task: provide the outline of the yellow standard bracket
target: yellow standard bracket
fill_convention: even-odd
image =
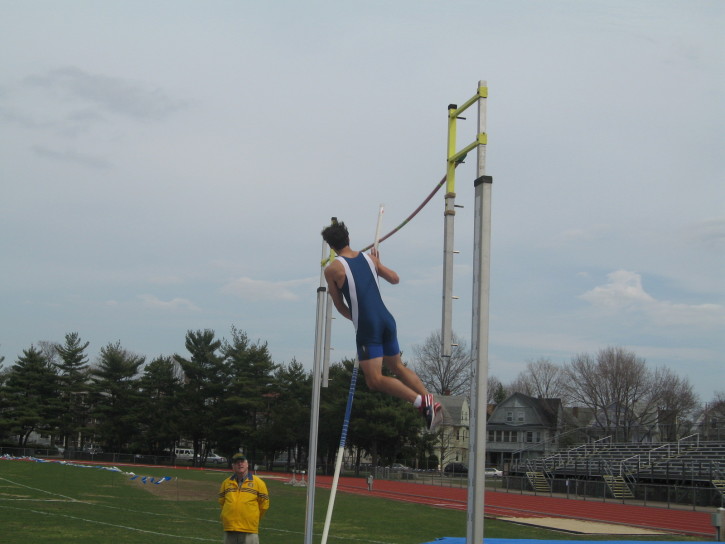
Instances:
[[[448,148],[447,169],[446,174],[447,183],[446,187],[447,193],[455,193],[455,169],[458,164],[463,161],[468,152],[480,145],[487,145],[487,133],[482,133],[478,134],[476,140],[456,153],[456,122],[458,117],[466,110],[478,101],[479,99],[488,97],[488,87],[480,86],[477,91],[478,92],[461,106],[449,105],[448,114]]]
[[[330,248],[330,252],[328,257],[325,259],[321,260],[321,267],[325,267],[334,260],[337,255],[335,251]]]

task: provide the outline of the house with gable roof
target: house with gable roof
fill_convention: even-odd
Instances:
[[[561,399],[535,398],[519,393],[514,393],[498,405],[489,405],[487,412],[486,465],[504,468],[510,465],[512,458],[520,459],[540,457],[556,450],[558,437],[563,424]],[[442,469],[449,463],[462,463],[469,466],[470,436],[470,409],[468,396],[436,396],[443,407],[443,418],[439,428],[439,437],[434,447],[434,453],[438,458]]]
[[[509,466],[514,457],[518,460],[543,456],[558,449],[557,439],[563,422],[561,399],[555,398],[535,398],[519,393],[515,393],[496,406],[487,423],[486,464],[502,468]]]
[[[468,397],[461,395],[436,396],[436,400],[440,402],[443,408],[443,418],[438,429],[438,439],[435,444],[433,453],[437,456],[442,468],[451,463],[462,463],[468,466],[470,429],[469,424],[470,411]]]

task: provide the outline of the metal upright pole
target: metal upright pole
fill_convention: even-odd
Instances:
[[[467,534],[467,544],[481,544],[483,540],[484,526],[484,503],[485,481],[484,474],[486,454],[485,445],[486,433],[488,363],[490,264],[491,214],[491,199],[492,177],[485,175],[486,147],[486,113],[487,85],[485,81],[479,81],[478,115],[477,178],[474,183],[475,190],[474,221],[474,258],[472,328],[472,361],[474,375],[472,397],[472,409],[470,442],[471,446],[469,464]]]
[[[310,433],[308,451],[308,481],[305,526],[304,544],[312,544],[313,540],[315,494],[319,416],[320,406],[320,396],[322,365],[322,357],[325,321],[325,313],[327,293],[324,276],[324,267],[321,265],[320,276],[320,285],[317,290],[317,304],[313,374],[310,425]],[[325,260],[329,252],[327,244],[323,241],[321,263]]]
[[[454,235],[455,203],[455,171],[456,163],[449,159],[455,154],[456,140],[456,123],[457,117],[454,113],[458,106],[451,103],[448,107],[448,129],[447,178],[444,215],[444,249],[442,308],[441,347],[441,357],[450,357],[452,350],[452,321],[453,277]]]
[[[326,299],[324,337],[323,360],[321,386],[325,388],[329,387],[329,366],[331,346],[331,330],[333,315],[332,309],[333,305],[332,298],[328,295]]]

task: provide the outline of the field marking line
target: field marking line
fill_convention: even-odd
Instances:
[[[9,506],[0,505],[0,508],[19,510],[43,515],[60,517],[101,525],[132,531],[159,536],[188,540],[212,542],[219,542],[218,538],[212,539],[200,537],[174,535],[170,534],[147,530],[100,521],[63,514],[32,510],[23,509]]]
[[[0,479],[14,485],[55,496],[61,497],[66,500],[28,499],[5,499],[0,496],[0,501],[17,501],[21,500],[26,501],[49,502],[59,502],[83,504],[90,506],[141,514],[153,516],[165,517],[175,519],[192,519],[196,521],[201,521],[211,523],[218,523],[218,520],[213,520],[201,518],[190,518],[187,516],[181,516],[172,514],[152,512],[121,507],[112,505],[108,505],[90,501],[75,499],[64,495],[33,487],[10,480],[6,478],[0,477]]]
[[[76,499],[64,495],[33,487],[10,480],[6,478],[0,477],[0,480],[5,481],[11,484],[51,495],[61,497],[67,500],[19,499],[4,499],[0,498],[0,500],[19,500],[45,502],[70,502],[129,512],[155,516],[184,519],[191,519],[186,516],[179,516],[171,514],[159,513],[131,509],[110,505],[106,505],[88,501]],[[212,540],[195,537],[185,537],[161,533],[98,521],[90,520],[83,518],[64,514],[27,510],[32,512],[52,516],[57,516],[125,529],[135,531],[163,536],[168,536],[174,538],[181,538],[217,542],[217,540]],[[369,544],[394,544],[396,543],[361,539],[350,537],[341,537],[331,535],[330,539],[361,542]],[[219,523],[217,519],[213,520],[200,518],[190,518],[196,521],[202,521],[210,523]],[[265,527],[265,530],[290,533],[295,533],[297,532]],[[23,510],[19,508],[9,506],[5,506],[0,504],[0,508]]]
[[[0,501],[17,502],[41,502],[39,503],[49,502],[72,503],[79,502],[79,501],[59,499],[51,499],[29,498],[8,498],[0,497]]]
[[[0,504],[0,508],[14,510],[18,510],[43,515],[59,517],[95,524],[148,534],[173,538],[189,540],[212,542],[218,542],[218,538],[212,539],[200,537],[186,536],[176,535],[141,529],[139,528],[99,521],[66,514],[54,513],[29,509],[19,508]],[[362,539],[351,537],[342,537],[330,536],[331,539],[338,540],[362,542],[370,544],[396,544],[394,543]],[[265,527],[265,530],[293,534],[304,534],[300,532]]]
[[[36,488],[10,480],[6,478],[0,477],[0,480],[13,484],[13,485],[40,492],[48,494],[54,496],[61,497],[68,500],[72,502],[82,502],[70,497],[61,494],[48,491],[42,489]]]

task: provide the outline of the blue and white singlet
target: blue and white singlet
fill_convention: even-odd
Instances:
[[[367,255],[361,252],[354,258],[336,257],[344,267],[346,274],[346,280],[343,285],[341,291],[352,313],[352,319],[356,332],[356,339],[359,360],[366,360],[379,357],[396,355],[400,353],[397,337],[395,320],[384,304],[380,293],[377,273],[372,259]]]

